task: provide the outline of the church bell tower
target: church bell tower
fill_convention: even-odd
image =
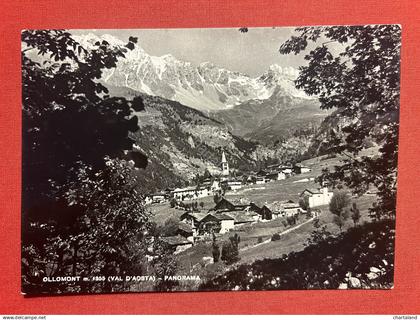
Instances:
[[[229,165],[226,159],[226,157],[224,152],[223,150],[222,156],[221,167],[222,171],[222,175],[225,176],[229,176]]]

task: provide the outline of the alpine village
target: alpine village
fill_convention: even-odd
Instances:
[[[296,36],[284,37],[281,28],[227,30],[233,39],[241,36],[244,42],[256,32],[279,35],[278,64],[269,64],[258,76],[230,70],[210,62],[192,63],[170,54],[157,56],[148,53],[142,46],[141,36],[120,37],[96,31],[30,30],[22,31],[23,124],[22,291],[28,294],[94,293],[103,292],[336,289],[391,289],[393,284],[398,134],[400,28],[391,26],[378,26],[289,28]],[[301,67],[284,66],[283,58],[295,55],[304,55]]]

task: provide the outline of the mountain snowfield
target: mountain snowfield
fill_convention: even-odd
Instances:
[[[183,104],[202,111],[211,111],[226,110],[250,100],[265,100],[270,98],[275,92],[278,96],[279,90],[283,95],[304,99],[311,99],[303,91],[296,89],[293,82],[299,73],[296,69],[289,67],[283,68],[278,65],[271,65],[266,72],[259,77],[253,78],[243,73],[231,71],[219,67],[210,62],[204,62],[196,66],[189,62],[179,60],[170,54],[158,57],[150,55],[143,50],[140,46],[136,45],[135,49],[126,53],[126,58],[119,61],[116,68],[104,70],[102,81],[110,85],[130,88],[149,95],[162,97],[171,100],[177,101]],[[87,48],[91,48],[98,41],[104,40],[113,45],[125,46],[124,42],[110,35],[98,36],[90,32],[89,34],[74,36],[74,38]]]

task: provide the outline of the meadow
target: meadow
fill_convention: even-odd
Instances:
[[[193,247],[182,252],[176,256],[178,274],[198,274],[203,280],[222,273],[239,264],[249,263],[268,258],[278,258],[285,254],[303,250],[307,244],[307,240],[315,229],[312,221],[306,221],[310,219],[305,215],[299,215],[296,225],[291,227],[285,224],[285,218],[279,218],[268,221],[249,224],[240,226],[223,235],[217,235],[217,241],[220,245],[235,233],[239,235],[241,239],[239,246],[240,261],[230,267],[221,262],[206,264],[202,258],[212,257],[212,247],[211,241],[205,242],[197,242]],[[254,202],[259,205],[275,201],[292,200],[297,202],[302,191],[307,188],[314,189],[320,186],[313,179],[318,176],[323,168],[332,168],[340,162],[341,158],[318,157],[305,161],[305,164],[311,167],[312,171],[304,174],[295,175],[285,180],[274,181],[261,185],[250,185],[234,192],[227,192],[225,196],[228,199],[243,199]],[[169,207],[169,202],[150,206],[154,221],[159,225],[163,224],[167,219],[180,217],[185,211]],[[360,210],[361,215],[360,224],[369,220],[368,209],[375,200],[377,196],[367,194],[360,197],[352,197],[352,202],[355,202]],[[325,205],[317,208],[321,211],[319,218],[320,226],[326,226],[329,232],[336,234],[340,231],[333,221],[333,216],[329,211],[329,207]],[[213,208],[215,204],[212,196],[196,200],[198,203],[203,202],[204,206],[200,210],[207,211]],[[343,232],[353,225],[353,221],[349,218],[343,228]],[[277,241],[271,241],[271,237],[276,233],[281,234],[281,239]],[[372,154],[376,150],[366,150],[364,154]],[[284,231],[293,228],[289,233]],[[186,290],[193,289],[187,286]]]

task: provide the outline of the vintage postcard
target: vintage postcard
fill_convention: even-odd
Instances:
[[[399,112],[401,27],[397,25],[361,25],[254,28],[93,30],[23,30],[22,35],[22,292],[27,295],[164,291],[342,289],[391,289],[394,284],[394,260]]]

